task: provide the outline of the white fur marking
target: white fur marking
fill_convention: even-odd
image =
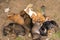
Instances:
[[[35,16],[37,16],[36,12],[32,11],[30,7],[27,12],[27,8],[23,10],[31,17],[34,13]]]
[[[46,31],[46,28],[44,32],[46,33],[47,29]]]
[[[35,16],[37,16],[37,14],[29,8],[29,13],[27,14],[31,17],[34,13]]]

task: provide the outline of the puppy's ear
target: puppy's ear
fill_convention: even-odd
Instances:
[[[15,13],[11,13],[7,15],[7,18],[10,19],[15,15]]]

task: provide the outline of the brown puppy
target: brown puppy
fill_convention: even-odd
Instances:
[[[20,35],[24,36],[25,34],[25,30],[22,26],[22,25],[15,23],[9,23],[8,25],[4,26],[2,31],[4,36],[11,36],[15,38]]]
[[[24,19],[18,14],[12,13],[11,12],[9,16],[8,14],[8,19],[13,21],[19,24],[23,25],[24,23]]]

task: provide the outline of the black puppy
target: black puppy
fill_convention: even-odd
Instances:
[[[6,36],[10,34],[15,34],[16,36],[21,35],[25,35],[25,31],[23,30],[26,30],[22,27],[23,26],[16,23],[11,23],[9,24],[3,28],[3,35]]]
[[[45,36],[49,35],[47,34],[49,30],[54,29],[56,31],[58,27],[58,24],[53,20],[49,21],[44,22],[40,29],[40,35]]]

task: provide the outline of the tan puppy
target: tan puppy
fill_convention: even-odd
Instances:
[[[24,23],[24,19],[18,14],[10,13],[12,14],[8,15],[8,19],[13,21],[19,24],[23,25]]]
[[[39,12],[36,12],[32,10],[32,8],[33,4],[29,4],[24,10],[32,19],[33,23],[39,21],[40,22],[44,22],[45,21],[45,17]]]

